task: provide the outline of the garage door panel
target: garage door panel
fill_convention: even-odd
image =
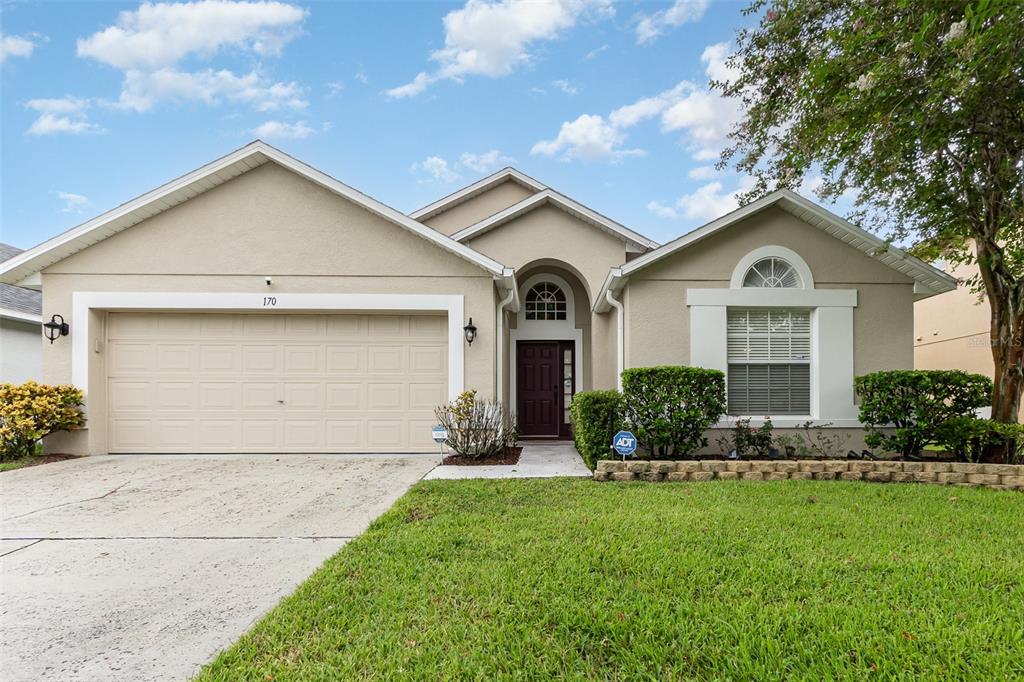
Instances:
[[[430,436],[434,407],[448,400],[447,323],[445,316],[423,315],[228,313],[112,313],[108,315],[108,418],[110,449],[114,452],[309,452],[434,451]]]

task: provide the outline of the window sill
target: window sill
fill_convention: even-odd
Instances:
[[[808,421],[813,422],[813,427],[818,427],[825,423],[830,423],[832,428],[862,428],[862,424],[856,419],[832,419],[807,416],[799,416],[787,415],[770,419],[774,428],[798,428]],[[735,427],[735,421],[750,419],[750,427],[758,427],[763,425],[765,421],[764,416],[752,417],[731,415],[715,424],[711,428],[719,429]]]

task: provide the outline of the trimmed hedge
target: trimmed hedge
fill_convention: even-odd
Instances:
[[[686,366],[661,366],[626,369],[622,374],[624,414],[639,442],[640,447],[648,452],[650,458],[671,458],[685,457],[708,444],[703,432],[726,413],[725,375],[722,371]]]
[[[622,396],[616,390],[596,390],[577,393],[571,401],[570,412],[573,426],[575,446],[589,468],[593,471],[598,460],[608,458],[613,436],[623,427],[622,412]]]
[[[855,389],[860,399],[859,418],[866,430],[865,442],[872,448],[880,447],[907,456],[916,455],[928,444],[941,443],[940,434],[949,430],[949,422],[974,416],[976,410],[989,404],[992,392],[992,380],[983,375],[967,373],[959,370],[897,370],[872,373],[855,378]]]

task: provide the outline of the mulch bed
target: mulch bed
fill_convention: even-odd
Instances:
[[[78,455],[63,453],[48,454],[36,455],[30,457],[18,467],[14,469],[9,469],[10,472],[19,468],[23,468],[35,466],[83,457],[83,455]]]
[[[517,464],[523,447],[514,447],[507,450],[499,456],[487,458],[476,458],[453,455],[448,456],[443,459],[442,464],[446,465],[463,466],[493,465],[512,465]]]

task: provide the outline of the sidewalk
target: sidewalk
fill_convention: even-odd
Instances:
[[[589,477],[593,474],[586,466],[571,442],[563,441],[537,442],[526,441],[519,443],[523,448],[518,464],[514,465],[452,466],[445,465],[437,466],[423,478],[427,479],[485,479],[571,477]]]

